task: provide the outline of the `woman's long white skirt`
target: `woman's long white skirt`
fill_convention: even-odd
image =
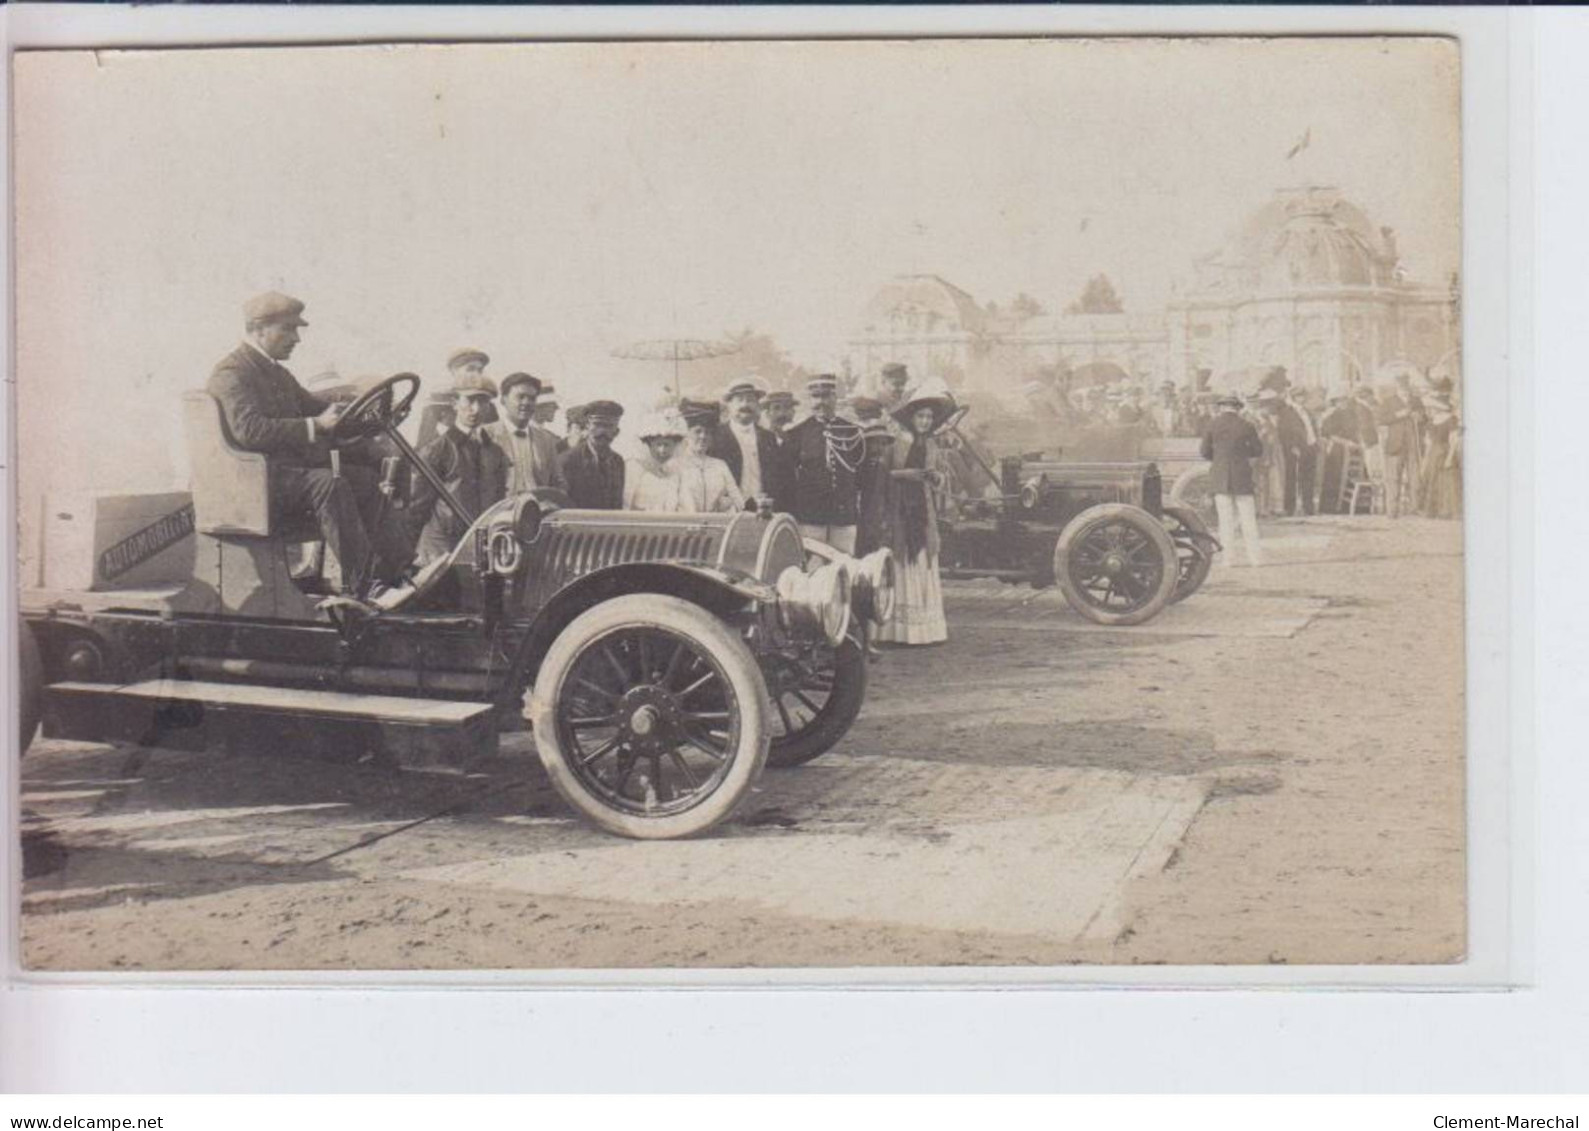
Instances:
[[[896,562],[896,599],[893,615],[877,632],[876,639],[881,642],[905,644],[927,644],[945,641],[948,635],[937,556],[924,550],[910,563]]]

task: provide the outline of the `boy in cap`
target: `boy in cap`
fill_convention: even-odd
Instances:
[[[559,457],[559,467],[572,507],[590,509],[623,509],[625,469],[624,460],[610,448],[618,433],[623,407],[615,402],[600,399],[584,406],[588,434],[577,447],[572,447]]]
[[[507,454],[511,462],[508,490],[516,494],[543,487],[561,488],[563,484],[558,467],[558,441],[549,431],[535,427],[535,413],[542,384],[534,375],[516,371],[501,381],[501,420],[487,427],[488,434]]]
[[[588,434],[586,405],[571,405],[565,413],[566,435],[557,441],[559,455],[573,447],[577,447],[584,442]]]
[[[1202,438],[1201,456],[1211,462],[1209,482],[1218,515],[1219,537],[1224,551],[1233,555],[1238,517],[1248,565],[1255,566],[1263,564],[1258,535],[1252,461],[1263,455],[1263,446],[1255,426],[1241,415],[1242,399],[1234,394],[1226,394],[1216,401],[1217,414]]]
[[[267,292],[245,303],[245,340],[214,367],[206,388],[218,403],[231,441],[245,450],[269,455],[269,503],[274,513],[312,512],[340,568],[343,594],[359,599],[372,598],[388,584],[397,581],[408,562],[404,541],[376,523],[381,501],[376,470],[360,462],[360,449],[350,449],[339,471],[332,468],[330,436],[342,407],[307,391],[282,364],[299,342],[304,302],[278,292]]]
[[[743,495],[748,498],[764,496],[770,499],[775,510],[784,511],[789,506],[787,477],[785,473],[782,447],[773,433],[758,423],[765,385],[753,376],[745,376],[730,382],[723,395],[730,415],[726,427],[717,428],[709,453],[725,463]]]
[[[859,500],[858,475],[865,449],[860,427],[837,414],[837,378],[831,374],[820,374],[809,379],[807,389],[812,415],[790,430],[792,473],[792,512],[804,536],[817,539],[845,553],[855,553]]]
[[[446,484],[450,493],[470,514],[458,514],[422,479],[417,486],[412,520],[424,522],[417,547],[420,566],[449,555],[466,533],[473,519],[506,496],[510,467],[509,456],[481,422],[497,393],[494,383],[480,374],[459,371],[452,390],[453,423],[420,451],[420,455]]]

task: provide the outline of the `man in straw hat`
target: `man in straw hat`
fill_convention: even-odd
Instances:
[[[572,447],[559,457],[559,466],[572,506],[590,509],[623,509],[625,467],[623,459],[610,449],[619,432],[619,423],[624,411],[621,405],[609,400],[598,400],[585,405],[587,435],[578,447]]]
[[[839,415],[837,377],[832,374],[818,374],[807,381],[807,394],[812,414],[790,430],[792,479],[792,512],[804,536],[819,540],[847,554],[855,553],[859,498],[858,472],[865,449],[860,427]]]
[[[535,425],[535,411],[542,384],[534,375],[516,371],[501,381],[501,420],[487,427],[488,434],[507,453],[512,465],[508,488],[512,493],[520,493],[541,487],[562,488],[563,484],[558,466],[558,442],[555,436]]]
[[[774,434],[758,423],[763,398],[767,391],[764,383],[754,376],[743,376],[730,382],[723,393],[728,412],[727,425],[717,428],[709,454],[725,462],[745,498],[767,497],[777,511],[788,510],[789,490],[782,447]]]
[[[1263,446],[1255,426],[1241,415],[1242,401],[1237,394],[1225,394],[1216,401],[1217,413],[1202,439],[1201,456],[1210,461],[1209,486],[1215,498],[1220,540],[1225,553],[1234,555],[1238,516],[1247,562],[1251,567],[1263,564],[1258,534],[1252,461],[1263,455]]]
[[[305,303],[275,291],[256,296],[244,305],[245,335],[242,343],[215,366],[206,388],[218,403],[231,441],[240,448],[269,455],[269,504],[276,513],[311,512],[340,567],[343,593],[361,599],[372,598],[398,579],[409,561],[404,539],[385,533],[376,521],[381,501],[377,471],[359,462],[356,449],[334,469],[329,436],[344,407],[308,392],[283,365],[299,342]]]
[[[423,522],[418,545],[418,559],[422,566],[451,554],[470,526],[470,515],[476,517],[506,496],[511,466],[509,455],[493,438],[491,431],[480,422],[498,393],[494,383],[480,373],[457,369],[451,393],[453,414],[450,426],[420,451],[421,458],[439,475],[451,494],[470,514],[456,514],[423,479],[419,481],[411,511],[412,520]]]

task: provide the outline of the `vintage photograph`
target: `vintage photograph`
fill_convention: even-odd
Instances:
[[[644,970],[1454,964],[1467,956],[1460,50],[1432,36],[417,44],[18,53],[14,85],[15,404],[22,965],[32,971]]]

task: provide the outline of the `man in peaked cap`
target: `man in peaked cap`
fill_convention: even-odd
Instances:
[[[359,461],[360,451],[350,450],[339,471],[332,468],[330,436],[342,407],[307,391],[283,365],[300,340],[305,304],[297,299],[272,290],[245,303],[244,341],[214,367],[206,388],[219,405],[231,442],[242,449],[268,455],[270,504],[274,514],[312,513],[340,568],[344,594],[361,599],[375,597],[377,589],[397,580],[408,563],[407,548],[394,530],[375,524],[381,501],[376,470]]]
[[[762,400],[766,392],[765,385],[752,375],[731,381],[724,392],[729,414],[727,426],[717,428],[709,453],[725,463],[742,493],[748,498],[765,497],[771,499],[774,509],[784,511],[789,507],[789,493],[782,446],[772,432],[759,424]]]
[[[858,475],[864,454],[864,442],[860,426],[838,414],[837,378],[831,374],[820,374],[808,380],[807,389],[812,414],[789,431],[792,486],[792,512],[804,534],[851,555],[855,552],[859,501]]]
[[[572,447],[559,457],[559,468],[573,507],[592,509],[623,509],[625,468],[623,459],[610,448],[619,431],[619,422],[623,414],[622,406],[613,401],[600,400],[584,405],[588,436],[576,447]]]
[[[458,515],[421,479],[411,513],[414,521],[424,521],[418,548],[420,566],[450,554],[478,516],[506,496],[510,467],[509,455],[495,440],[481,420],[497,394],[495,384],[482,375],[459,367],[452,390],[453,420],[447,429],[422,449],[420,455],[443,481],[452,497],[470,513]]]
[[[499,421],[486,427],[489,435],[507,453],[512,465],[508,488],[513,494],[543,487],[563,487],[557,459],[559,453],[557,438],[550,431],[535,426],[535,413],[542,384],[538,378],[526,372],[514,372],[501,381],[501,412]]]

